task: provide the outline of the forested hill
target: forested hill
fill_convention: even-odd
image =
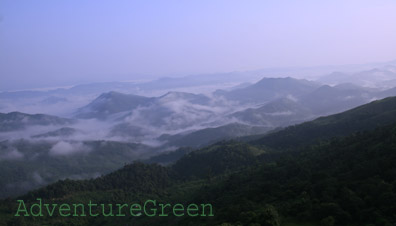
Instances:
[[[375,101],[341,113],[325,117],[321,117],[315,120],[288,127],[284,129],[264,136],[258,139],[251,141],[252,144],[263,145],[274,148],[294,148],[298,146],[311,144],[321,139],[324,140],[334,137],[340,137],[348,135],[355,132],[375,129],[376,127],[388,125],[396,122],[396,97],[391,97]]]
[[[396,124],[389,124],[364,132],[359,132],[309,145],[301,145],[294,151],[280,151],[276,149],[239,142],[223,142],[189,153],[174,164],[167,167],[152,164],[134,163],[110,174],[92,180],[78,181],[65,180],[27,194],[20,198],[31,204],[38,197],[49,203],[87,203],[89,199],[99,203],[134,203],[148,199],[171,203],[212,203],[214,211],[213,217],[87,217],[13,217],[17,208],[17,201],[11,199],[2,201],[0,205],[0,217],[5,225],[87,225],[125,225],[131,222],[135,225],[302,225],[314,226],[319,225],[393,225],[396,221],[396,135]],[[332,117],[336,121],[340,121],[339,126],[349,118],[361,117],[349,125],[365,124],[369,125],[355,128],[370,129],[375,125],[386,124],[383,120],[391,115],[395,106],[395,98],[388,98]],[[316,131],[313,123],[308,132]],[[290,141],[285,137],[285,143]]]

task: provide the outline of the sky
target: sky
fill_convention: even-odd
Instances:
[[[95,0],[69,0],[65,1],[43,0],[0,0],[0,91],[68,85],[91,82],[121,81],[146,79],[164,76],[177,76],[194,74],[253,70],[270,67],[310,66],[352,64],[396,60],[396,0],[305,0],[297,1],[275,0],[249,0],[245,1],[221,0],[180,1],[168,0],[164,1],[148,0],[139,1],[119,0],[115,1]]]

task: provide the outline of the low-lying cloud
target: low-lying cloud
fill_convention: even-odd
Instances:
[[[85,145],[80,142],[75,142],[59,141],[50,149],[49,154],[53,156],[63,156],[78,153],[86,153],[92,151],[90,150],[92,149]]]
[[[0,161],[3,160],[13,160],[22,159],[24,157],[23,153],[19,152],[15,147],[10,147],[4,150],[0,150],[1,151],[0,156]]]

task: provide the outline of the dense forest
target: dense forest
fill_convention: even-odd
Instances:
[[[173,157],[178,160],[172,164],[165,166],[154,163],[133,162],[112,173],[90,180],[62,180],[14,199],[3,200],[0,204],[0,225],[220,225],[224,226],[239,225],[285,226],[302,225],[321,225],[325,226],[338,225],[375,225],[392,226],[396,221],[396,130],[396,98],[387,98],[340,114],[318,119],[314,121],[287,128],[248,142],[238,141],[223,141],[198,150],[180,150],[175,154],[165,154],[163,162],[170,162]],[[210,217],[173,216],[165,217],[64,217],[57,215],[50,217],[14,217],[15,213],[18,208],[18,200],[24,200],[27,205],[36,202],[36,198],[41,198],[47,203],[87,203],[91,200],[97,203],[130,203],[143,202],[148,199],[169,203],[209,203],[213,206],[214,216]]]

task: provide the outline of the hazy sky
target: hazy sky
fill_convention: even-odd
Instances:
[[[184,1],[149,1],[67,0],[63,1],[45,0],[0,0],[0,90],[18,89],[98,81],[131,80],[140,78],[142,74],[153,76],[191,74],[240,70],[249,70],[270,67],[297,66],[361,63],[392,60],[396,59],[396,0],[303,0],[297,1],[275,0],[220,1],[214,0]]]

